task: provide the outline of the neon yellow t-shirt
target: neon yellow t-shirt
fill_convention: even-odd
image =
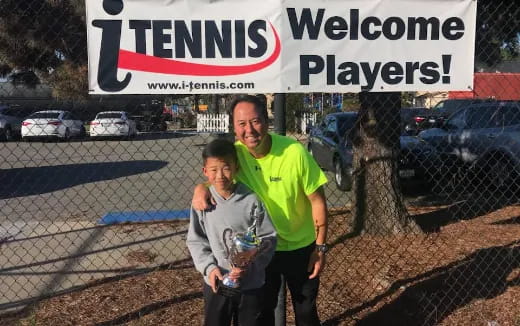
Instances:
[[[277,251],[287,251],[302,248],[315,241],[315,233],[311,205],[307,197],[328,181],[326,176],[306,149],[299,143],[293,139],[275,134],[270,134],[272,138],[272,146],[270,151],[264,158],[256,159],[248,152],[247,147],[238,141],[235,144],[238,153],[239,163],[239,169],[236,176],[237,180],[245,184],[259,196],[266,206],[278,235]]]

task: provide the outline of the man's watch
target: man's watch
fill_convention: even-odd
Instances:
[[[329,248],[327,244],[316,244],[315,247],[317,252],[324,253],[328,252]]]

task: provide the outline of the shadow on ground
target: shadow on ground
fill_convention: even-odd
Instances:
[[[431,276],[408,287],[400,296],[377,311],[370,314],[355,324],[360,325],[435,325],[451,314],[451,313],[475,300],[493,298],[505,292],[509,286],[520,286],[520,276],[508,281],[509,274],[520,266],[520,240],[504,246],[491,247],[477,250],[463,259],[438,269]]]
[[[0,169],[0,199],[28,196],[51,192],[83,184],[106,180],[112,180],[118,178],[159,170],[169,163],[165,161],[151,160],[138,160],[134,161],[126,161],[95,163],[73,164],[49,166],[6,169]]]
[[[516,269],[520,267],[520,240],[501,246],[491,247],[477,250],[463,259],[459,260],[408,279],[399,280],[393,283],[386,292],[361,305],[347,310],[323,322],[327,326],[338,325],[366,308],[372,307],[386,298],[403,288],[406,288],[398,297],[355,323],[355,325],[364,326],[380,325],[397,326],[407,325],[411,326],[428,325],[436,325],[456,310],[478,299],[488,299],[496,297],[505,292],[508,287],[520,285],[520,276],[508,281],[508,276]]]
[[[511,205],[520,204],[520,200],[519,196],[502,193],[485,191],[478,193],[445,194],[441,195],[431,193],[414,198],[406,198],[407,204],[416,207],[428,207],[428,213],[410,214],[409,218],[415,221],[419,226],[422,232],[428,233],[439,232],[441,227],[464,220],[469,220],[489,213]],[[361,235],[363,231],[361,227],[357,225],[352,216],[352,211],[349,209],[344,209],[339,211],[331,213],[330,217],[338,215],[347,220],[351,224],[351,228],[346,228],[350,231],[338,236],[330,242],[332,246],[343,242],[348,239]],[[505,221],[495,222],[495,224],[516,224],[520,223],[520,217],[514,217]]]
[[[414,219],[424,232],[438,232],[442,226],[457,222],[461,220],[467,220],[493,212],[507,206],[520,203],[518,196],[497,192],[490,192],[484,191],[467,194],[453,194],[446,196],[434,196],[424,197],[413,204],[420,206],[446,206],[444,207],[427,213],[411,215],[411,218]]]

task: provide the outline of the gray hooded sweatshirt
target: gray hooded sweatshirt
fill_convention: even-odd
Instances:
[[[241,290],[246,290],[259,288],[265,283],[265,268],[273,256],[276,246],[276,233],[269,216],[263,205],[254,192],[242,183],[238,183],[235,192],[227,200],[220,196],[212,185],[209,189],[217,205],[207,211],[197,211],[191,208],[190,215],[190,223],[186,242],[196,268],[204,277],[205,282],[209,285],[208,276],[212,270],[218,266],[223,275],[231,269],[223,239],[224,230],[229,228],[236,232],[245,233],[254,222],[255,217],[251,213],[254,206],[253,214],[258,216],[256,232],[258,239],[265,239],[272,242],[269,249],[257,255],[252,264],[248,266],[246,275],[240,279]]]

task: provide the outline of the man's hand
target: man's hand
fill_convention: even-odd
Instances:
[[[326,244],[328,226],[327,219],[327,210],[326,199],[324,193],[323,186],[320,186],[315,192],[308,195],[308,197],[312,207],[312,213],[316,235],[316,244]],[[308,279],[316,278],[325,267],[325,253],[315,250],[311,255],[309,261],[308,272],[311,273]]]
[[[215,200],[212,197],[210,192],[207,187],[203,184],[199,184],[195,187],[192,202],[192,206],[195,210],[202,211],[206,210],[210,208],[216,204]]]
[[[223,278],[223,277],[219,268],[217,267],[216,266],[210,273],[208,277],[210,283],[210,287],[211,287],[214,293],[217,293],[218,280],[222,280]]]
[[[308,272],[312,273],[309,277],[309,279],[312,279],[318,276],[320,273],[325,267],[326,262],[325,261],[325,254],[321,252],[317,252],[317,250],[313,251],[310,257],[308,268]]]

